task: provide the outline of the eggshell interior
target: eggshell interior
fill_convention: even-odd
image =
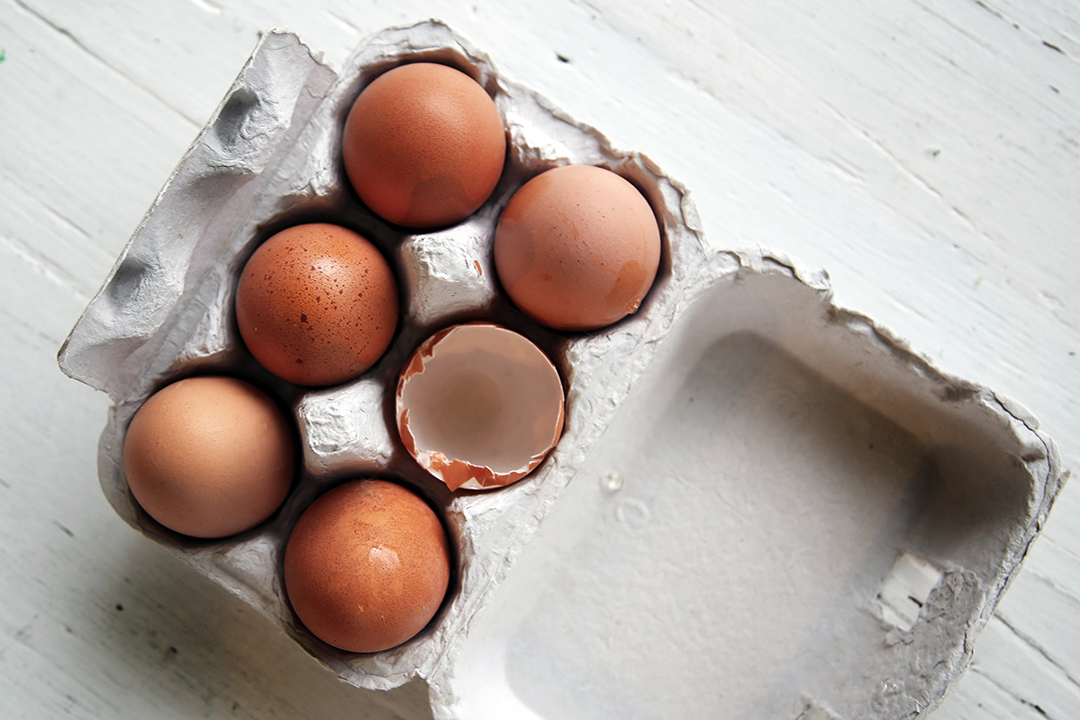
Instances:
[[[903,717],[932,708],[971,658],[972,644],[1045,518],[1062,479],[1055,447],[1021,407],[978,385],[942,374],[869,319],[833,305],[825,275],[807,272],[778,252],[728,248],[723,238],[704,241],[688,193],[641,154],[616,150],[604,137],[498,73],[488,59],[437,21],[382,32],[364,42],[339,73],[320,64],[294,35],[267,33],[215,115],[184,158],[60,352],[64,372],[108,393],[115,402],[100,443],[99,474],[104,494],[122,518],[261,611],[342,679],[365,688],[390,688],[419,676],[429,683],[435,718],[571,717],[600,706],[609,717],[715,716],[718,693],[731,709],[769,717]],[[224,541],[193,541],[165,530],[142,513],[128,491],[119,451],[131,416],[156,387],[179,375],[210,367],[259,380],[295,412],[303,444],[303,469],[277,516],[255,530]],[[298,624],[281,587],[284,545],[299,515],[324,491],[360,474],[392,478],[428,501],[448,531],[452,560],[446,600],[424,632],[390,651],[359,655],[328,647]],[[451,491],[416,463],[394,430],[396,381],[412,350],[439,329],[477,319],[527,335],[556,365],[566,388],[564,435],[530,476],[494,492]],[[490,241],[502,209],[517,187],[548,168],[570,164],[605,166],[631,183],[646,197],[661,227],[662,253],[656,280],[637,313],[595,333],[560,333],[539,326],[508,302],[495,279]],[[348,184],[340,154],[342,128],[351,103],[370,80],[392,66],[420,60],[447,63],[472,76],[493,98],[509,134],[506,166],[491,197],[462,223],[427,233],[407,233],[366,211]],[[313,221],[339,222],[368,238],[389,257],[401,284],[403,318],[389,350],[368,372],[345,384],[311,391],[270,377],[242,348],[231,311],[238,273],[259,242],[286,226]]]
[[[501,487],[520,479],[537,467],[558,441],[563,425],[563,389],[558,373],[546,356],[524,336],[502,327],[484,323],[470,323],[451,327],[427,339],[410,358],[399,377],[396,405],[397,427],[407,450],[424,468],[444,482],[451,490]]]

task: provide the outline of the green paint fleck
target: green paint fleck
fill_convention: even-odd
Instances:
[[[3,62],[6,58],[6,50],[4,49],[0,49],[0,62]]]

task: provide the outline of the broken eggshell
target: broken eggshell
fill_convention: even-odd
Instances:
[[[564,424],[563,389],[557,370],[544,353],[523,335],[491,323],[471,323],[450,327],[428,338],[412,355],[400,374],[396,395],[396,421],[403,445],[421,466],[453,490],[501,487],[519,480],[534,470],[557,443]]]

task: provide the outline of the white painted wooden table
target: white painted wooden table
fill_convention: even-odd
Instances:
[[[384,27],[438,16],[488,53],[501,70],[607,134],[618,146],[643,151],[692,191],[710,242],[723,247],[766,246],[830,272],[838,303],[873,317],[946,371],[986,385],[1027,405],[1062,449],[1066,468],[1080,467],[1080,146],[1080,6],[1063,0],[898,0],[892,3],[652,0],[630,4],[612,0],[472,3],[278,0],[0,0],[0,718],[164,718],[412,718],[430,715],[421,682],[382,694],[342,685],[257,614],[121,523],[104,500],[96,481],[96,445],[107,411],[107,397],[62,376],[54,361],[57,350],[179,158],[216,106],[264,29],[292,29],[336,67],[362,37]],[[1067,486],[1019,575],[978,642],[972,665],[934,718],[1080,718],[1080,490]]]

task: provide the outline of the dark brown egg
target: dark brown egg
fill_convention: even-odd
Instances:
[[[446,595],[450,573],[449,539],[433,510],[414,493],[394,483],[378,480],[359,480],[342,485],[319,497],[301,516],[289,538],[284,559],[284,584],[292,608],[308,630],[326,643],[349,652],[368,653],[384,651],[411,639],[431,621]]]
[[[476,81],[454,68],[434,63],[411,63],[394,68],[375,79],[360,94],[348,116],[344,130],[342,150],[348,178],[364,203],[381,217],[393,223],[414,228],[431,228],[455,223],[470,215],[485,202],[499,180],[505,159],[505,134],[501,118],[493,100]]]
[[[294,431],[284,412],[266,394],[240,379],[217,376],[200,376],[173,383],[150,397],[136,413],[126,433],[123,454],[124,471],[130,490],[141,507],[159,523],[179,533],[200,538],[226,537],[256,526],[275,512],[287,495],[293,479],[296,448]]]
[[[237,321],[243,340],[256,359],[276,376],[298,384],[314,386],[337,384],[361,374],[380,358],[393,338],[398,318],[398,288],[389,264],[375,246],[353,231],[331,224],[296,225],[273,236],[257,249],[242,271],[236,298]]]

